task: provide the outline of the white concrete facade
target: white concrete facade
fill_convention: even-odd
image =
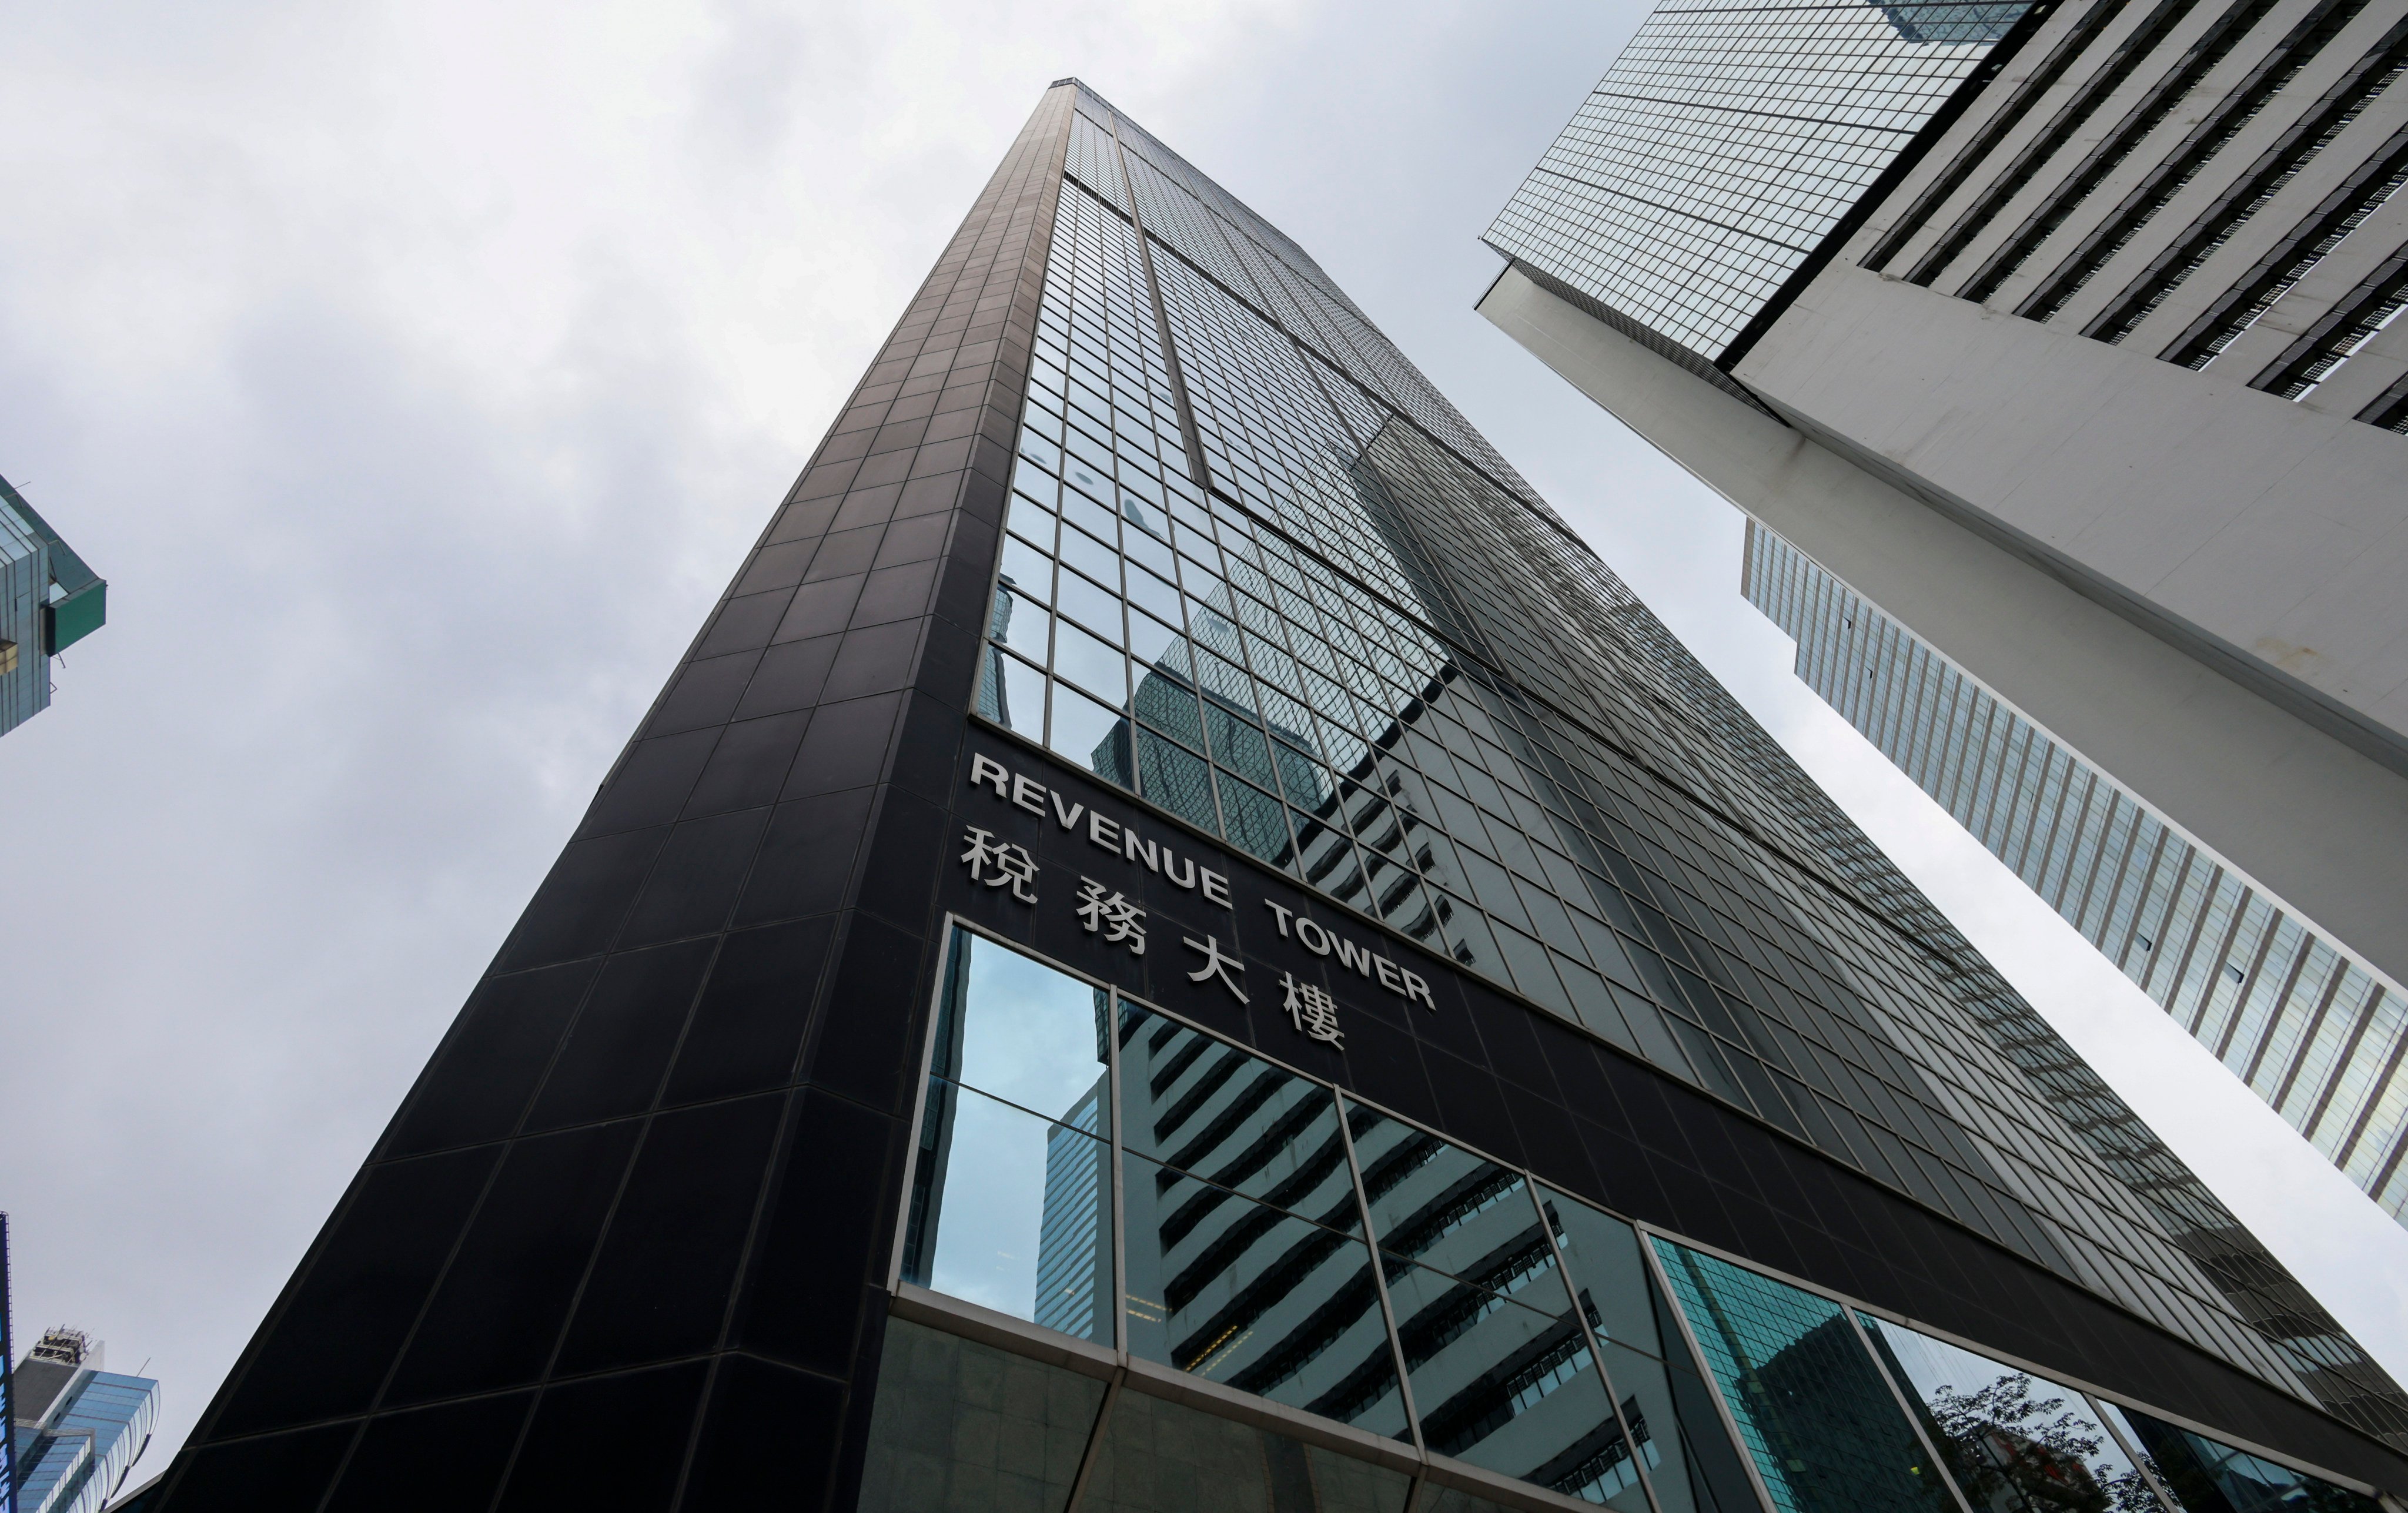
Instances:
[[[1923,637],[2032,722],[2080,753],[2396,983],[2408,971],[2408,440],[2376,427],[1834,262],[1734,372],[1789,423],[1784,426],[1509,268],[1480,305],[1484,316],[1706,483]]]

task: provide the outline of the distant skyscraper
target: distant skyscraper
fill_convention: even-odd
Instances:
[[[1798,642],[1796,673],[2396,1219],[2408,1220],[2408,998],[2059,743],[2055,741],[1772,533],[1749,522],[1742,592]]]
[[[107,586],[6,479],[0,478],[0,735],[49,707],[50,695],[50,658],[101,626],[105,621]]]
[[[79,1332],[54,1328],[45,1333],[15,1367],[8,1422],[17,1461],[16,1513],[97,1513],[124,1484],[127,1475],[148,1444],[158,1414],[159,1383],[153,1379],[103,1371],[103,1347]]]
[[[1481,308],[1555,369],[1750,514],[1765,553],[1785,543],[1913,641],[1893,668],[1981,690],[2047,751],[2028,780],[2056,782],[2075,772],[2104,808],[2068,811],[2077,848],[2084,813],[2141,827],[2151,856],[2120,877],[2169,890],[2172,922],[2134,925],[2111,944],[2125,965],[2365,1188],[2399,1214],[2408,1082],[2398,1078],[2408,977],[2408,0],[2006,0],[2006,4],[1663,5],[1641,30],[1488,230],[1509,265]],[[1987,771],[1971,751],[1939,760],[1980,808]],[[2181,962],[2124,949],[2172,931]]]
[[[2209,1480],[2156,1513],[2227,1513],[2213,1477],[2250,1455],[2294,1504],[2372,1513],[2372,1488],[2408,1486],[2408,1399],[1901,876],[1289,239],[1090,90],[1050,89],[600,792],[563,855],[161,1486],[167,1513],[415,1506],[491,1509],[1462,1510],[1610,1506],[1623,1513],[1963,1513],[2030,1403],[2091,1482],[2141,1490],[2197,1464]],[[1950,1375],[1928,1382],[1903,1367],[1950,1349]]]

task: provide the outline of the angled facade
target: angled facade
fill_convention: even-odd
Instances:
[[[51,692],[50,658],[100,627],[106,619],[106,585],[7,479],[0,478],[0,735],[50,707]]]
[[[1999,1507],[2062,1483],[2097,1506],[2191,1513],[2291,1504],[2367,1512],[2408,1480],[2408,1419],[2399,1389],[1864,839],[1293,242],[1082,84],[1052,86],[824,442],[783,500],[427,1068],[156,1492],[161,1508],[1082,1508],[1809,1510]]]
[[[2046,735],[1778,536],[1749,522],[1742,593],[1798,642],[1796,673],[2396,1220],[2408,1216],[2408,997],[2070,749]]]
[[[2408,618],[2397,581],[2407,556],[2408,261],[2408,12],[2398,0],[2082,0],[1908,7],[1854,3],[1785,8],[1668,1],[1643,26],[1486,234],[1508,266],[1481,307],[1495,322],[1994,702],[2196,849],[2201,887],[2232,892],[2233,950],[2273,942],[2273,972],[2320,970],[2315,985],[2269,984],[2261,1044],[2286,1049],[2355,1034],[2370,1066],[2318,1065],[2374,1098],[2363,1128],[2243,1044],[2217,1011],[2161,999],[2391,1212],[2408,1100],[2389,1088],[2408,943]],[[2259,967],[2210,946],[2201,968],[2249,978]],[[2319,996],[2334,961],[2355,963],[2339,999]]]

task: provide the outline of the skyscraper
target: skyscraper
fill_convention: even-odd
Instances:
[[[2051,738],[1771,532],[1749,523],[1742,592],[1797,641],[1799,675],[2393,1217],[2408,1221],[2408,998],[2066,747]]]
[[[1050,89],[600,791],[576,835],[160,1488],[166,1509],[1175,1507],[1780,1509],[1953,1506],[2023,1424],[2091,1477],[2203,1513],[2253,1488],[2359,1511],[2408,1477],[2401,1392],[1804,778],[1293,242],[1076,80]],[[1875,1353],[1892,1329],[1916,1362],[1956,1349],[1976,1370],[1927,1384]]]
[[[2400,0],[1982,0],[1956,6],[1666,4],[1648,20],[1486,233],[1509,265],[1481,307],[1495,322],[2033,732],[2184,837],[2270,927],[2277,970],[2350,959],[2368,992],[2340,1006],[2285,990],[2267,1007],[2272,1046],[2312,1042],[2336,1026],[2396,1046],[2408,952],[2408,627],[2397,581],[2408,533],[2408,325],[2395,320],[2408,291],[2408,7]],[[2378,1194],[2408,1117],[2408,1092],[2381,1097],[2365,1131],[2317,1124],[2318,1145]],[[2229,1055],[2219,1019],[2170,1005]],[[2347,1095],[2387,1077],[2378,1051]]]
[[[0,735],[50,707],[51,689],[50,658],[101,626],[105,620],[107,586],[6,478],[0,478]]]
[[[160,1383],[151,1378],[106,1372],[102,1346],[78,1330],[53,1329],[45,1332],[13,1371],[8,1422],[15,1460],[14,1506],[22,1513],[98,1513],[122,1484],[147,1446],[157,1417]]]

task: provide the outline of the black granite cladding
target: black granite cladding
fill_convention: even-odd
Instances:
[[[2408,1484],[2408,1462],[2151,1325],[1514,998],[968,715],[1075,92],[1050,91],[680,665],[404,1105],[168,1472],[157,1506],[179,1513],[592,1507],[646,1513],[745,1506],[851,1509],[859,1484],[916,1079],[950,911],[1628,1215],[2376,1483]],[[1035,906],[973,882],[958,858],[971,825],[1029,848],[1040,864]],[[1142,959],[1085,932],[1074,909],[1082,878],[1140,900],[1149,919]],[[1283,972],[1314,977],[1340,1006],[1343,1053],[1310,1042],[1281,1011]],[[1299,919],[1396,969],[1396,984],[1309,949]],[[1248,1002],[1196,970],[1192,937],[1234,952]],[[997,793],[983,760],[1042,788]]]
[[[971,731],[950,788],[952,849],[938,903],[964,920],[1414,1120],[1619,1213],[2380,1486],[2408,1486],[2408,1459],[2163,1330],[1446,962],[1004,733],[979,723]],[[1026,848],[1038,862],[1035,906],[972,880],[956,858],[972,826]],[[1086,929],[1076,909],[1088,878],[1146,909],[1147,949],[1141,956]],[[1283,973],[1321,984],[1339,1005],[1343,1051],[1310,1040],[1282,1010]],[[1374,952],[1431,984],[1434,1008],[1383,987],[1380,974],[1311,949],[1292,921],[1309,918],[1361,957]],[[1243,1004],[1218,979],[1188,980],[1207,959],[1188,940],[1210,941],[1242,962]],[[1182,882],[1188,863],[1229,879],[1226,908]],[[1180,856],[1171,877],[1144,863],[1145,842]],[[988,762],[1028,782],[996,787]]]
[[[1074,92],[1050,90],[676,671],[404,1105],[169,1470],[157,1506],[176,1510],[677,1508],[850,1506],[885,1315],[882,1285],[910,1109],[908,1067],[937,949],[932,903],[1054,214]]]

